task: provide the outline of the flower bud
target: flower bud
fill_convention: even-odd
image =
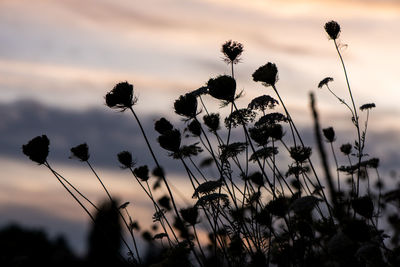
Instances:
[[[252,76],[254,81],[256,82],[260,81],[261,83],[262,81],[265,86],[274,86],[275,84],[278,80],[278,70],[275,64],[270,62],[268,62],[268,63],[260,67],[254,72]]]
[[[77,158],[81,161],[83,161],[83,162],[88,160],[90,156],[89,153],[88,149],[88,145],[85,143],[84,143],[70,149],[72,156]]]
[[[332,21],[327,22],[324,27],[325,29],[325,30],[331,39],[336,40],[338,38],[340,31],[341,31],[340,26],[337,22],[332,20]]]
[[[180,95],[179,99],[175,100],[174,105],[175,112],[179,115],[184,116],[190,118],[192,118],[196,116],[197,106],[197,99],[194,95],[190,94]]]
[[[31,160],[40,164],[44,164],[46,161],[49,151],[49,140],[46,135],[41,135],[43,136],[38,136],[29,141],[28,143],[22,146],[23,153],[31,159]]]

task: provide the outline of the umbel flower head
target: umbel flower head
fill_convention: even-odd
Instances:
[[[173,129],[173,125],[167,120],[163,117],[156,121],[155,124],[155,129],[158,133],[163,134],[168,131],[169,131]]]
[[[331,143],[335,141],[335,132],[333,128],[334,127],[330,127],[326,128],[322,130],[325,137],[329,143]]]
[[[235,41],[229,40],[230,41],[226,41],[222,46],[222,48],[221,52],[223,53],[225,57],[224,61],[225,61],[229,64],[233,63],[234,64],[238,63],[240,60],[240,55],[242,54],[243,50],[243,46],[242,44]]]
[[[22,146],[23,153],[27,156],[29,157],[29,159],[40,164],[44,164],[46,161],[49,151],[49,140],[46,135],[41,135],[43,136],[38,136],[29,141],[28,143]]]
[[[254,81],[257,82],[259,81],[263,83],[266,87],[270,86],[274,86],[275,84],[278,80],[278,71],[277,67],[274,63],[268,62],[268,63],[260,67],[254,72],[252,76]]]
[[[188,118],[193,118],[196,116],[197,106],[197,98],[193,95],[189,93],[189,94],[182,95],[178,98],[180,99],[175,100],[174,105],[175,112],[179,115],[184,116]]]
[[[133,85],[128,83],[129,82],[121,82],[117,84],[116,84],[112,90],[106,94],[105,98],[106,104],[108,107],[117,109],[121,109],[121,111],[125,111],[126,109],[130,108],[136,103],[137,99],[133,95]]]
[[[88,149],[88,145],[85,143],[84,143],[70,149],[71,153],[72,153],[72,157],[75,157],[79,159],[79,160],[84,162],[88,160],[90,156],[89,153]]]
[[[334,80],[332,77],[327,77],[325,78],[319,82],[318,87],[318,88],[322,88],[325,84],[327,86],[328,83]]]
[[[331,39],[336,40],[338,37],[341,31],[340,26],[337,22],[332,20],[332,21],[327,22],[324,27],[325,29],[325,30]]]
[[[159,136],[158,139],[157,139],[160,145],[160,146],[166,150],[173,152],[178,152],[178,151],[180,147],[181,139],[181,135],[179,131],[180,130],[174,129],[172,130],[170,130]]]
[[[217,131],[220,127],[220,117],[218,113],[211,113],[207,115],[202,116],[205,124],[209,129],[211,131]]]
[[[230,76],[225,75],[221,75],[214,79],[210,79],[207,84],[209,90],[209,94],[213,97],[222,100],[230,102],[234,100],[235,93],[236,89],[236,83],[235,79]]]
[[[118,161],[123,165],[120,167],[125,168],[132,168],[134,164],[132,158],[132,154],[130,152],[126,151],[121,151],[123,152],[118,153],[117,158],[118,156]]]

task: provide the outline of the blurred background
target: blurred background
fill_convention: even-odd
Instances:
[[[339,60],[333,44],[323,29],[324,23],[332,19],[339,22],[342,28],[340,43],[357,106],[374,101],[377,107],[371,111],[366,150],[369,154],[380,158],[384,178],[397,169],[400,161],[400,92],[399,88],[400,2],[395,0],[331,0],[327,1],[229,0],[57,0],[0,0],[0,227],[12,222],[28,227],[45,229],[51,237],[63,233],[75,252],[85,253],[89,219],[46,168],[36,165],[22,154],[21,145],[38,135],[46,134],[50,140],[49,163],[97,203],[106,197],[96,179],[84,165],[76,160],[69,160],[70,148],[84,142],[88,143],[93,164],[112,194],[122,202],[129,201],[131,215],[144,225],[151,221],[151,205],[127,171],[120,169],[115,155],[122,150],[131,151],[139,164],[153,164],[132,117],[128,114],[113,111],[104,106],[104,96],[117,82],[127,81],[133,84],[139,100],[135,108],[148,132],[152,144],[156,147],[156,136],[153,130],[154,121],[162,116],[183,125],[172,109],[174,101],[179,95],[203,86],[210,77],[230,73],[230,68],[222,59],[221,44],[230,39],[243,43],[245,49],[240,63],[235,66],[238,89],[244,89],[244,97],[239,100],[239,106],[245,106],[253,98],[262,94],[273,94],[269,89],[252,82],[251,74],[260,66],[270,61],[278,65],[280,79],[277,86],[299,128],[310,136],[311,118],[309,107],[309,91],[315,91],[323,127],[334,126],[341,142],[352,142],[356,136],[346,109],[324,89],[317,89],[318,82],[328,76],[335,79],[331,86],[335,93],[350,102]],[[174,162],[167,159],[165,151],[157,150],[171,183],[182,192],[189,191],[189,185]],[[207,99],[210,106],[218,110],[219,104],[215,100]],[[313,138],[308,138],[308,145],[314,146]]]

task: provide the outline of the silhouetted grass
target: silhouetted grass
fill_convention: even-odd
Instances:
[[[366,120],[361,122],[338,41],[341,28],[337,22],[331,20],[324,27],[337,52],[343,69],[351,104],[347,103],[332,90],[333,79],[329,77],[323,79],[316,87],[326,89],[351,112],[351,122],[355,129],[355,140],[345,144],[337,144],[333,126],[321,129],[314,94],[311,94],[311,111],[317,145],[316,152],[306,145],[279,91],[278,84],[278,68],[276,64],[269,62],[255,70],[252,76],[254,81],[272,89],[273,95],[262,95],[252,100],[247,107],[238,107],[236,101],[243,92],[236,92],[236,81],[234,77],[234,66],[239,63],[243,52],[243,45],[234,41],[228,41],[221,46],[224,60],[231,68],[231,75],[222,75],[210,79],[201,87],[178,97],[174,104],[174,112],[181,117],[187,127],[183,131],[178,129],[165,118],[161,118],[155,122],[155,130],[159,133],[158,144],[180,165],[193,189],[191,205],[183,206],[176,202],[171,183],[159,162],[160,155],[156,155],[134,107],[138,99],[134,96],[133,86],[127,82],[118,83],[105,97],[106,105],[113,109],[131,112],[153,159],[153,172],[147,164],[138,166],[130,152],[124,151],[118,154],[118,159],[124,169],[129,170],[135,181],[146,194],[154,207],[154,226],[152,232],[141,230],[137,221],[132,219],[127,210],[128,202],[118,207],[112,204],[110,210],[120,217],[132,240],[132,245],[122,239],[129,252],[129,263],[135,266],[146,265],[136,245],[136,238],[139,234],[152,245],[163,249],[162,256],[151,266],[329,266],[400,266],[400,188],[384,191],[384,184],[378,172],[379,160],[364,153],[370,109],[376,106],[372,103],[360,106],[360,112],[366,112]],[[95,222],[90,209],[99,209],[66,179],[48,164],[49,139],[44,135],[33,139],[23,147],[23,152],[32,160],[48,168],[70,194]],[[104,189],[113,204],[114,199],[89,161],[89,149],[85,143],[71,149],[74,156],[87,164]],[[207,101],[221,101],[221,108],[230,107],[229,114],[222,124],[220,113],[207,109]],[[104,225],[98,229],[106,237],[112,229]],[[201,240],[199,231],[208,233],[208,241]],[[312,162],[311,153],[318,153],[320,161]],[[111,252],[111,248],[104,247],[100,257]],[[167,189],[167,195],[162,195],[158,189],[163,186]],[[385,220],[390,227],[384,229],[379,228]],[[332,167],[329,162],[331,155],[335,161]],[[281,155],[291,162],[281,161]],[[274,110],[282,107],[283,113]]]

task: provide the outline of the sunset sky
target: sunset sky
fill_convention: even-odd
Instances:
[[[133,84],[139,100],[135,108],[143,119],[147,130],[152,131],[153,121],[163,115],[179,123],[179,118],[172,112],[173,102],[179,95],[203,86],[210,77],[229,73],[230,69],[222,59],[221,44],[230,39],[241,42],[244,46],[243,60],[235,67],[238,89],[244,89],[245,94],[238,104],[244,106],[255,96],[274,93],[251,79],[251,75],[258,67],[270,61],[277,64],[279,71],[278,89],[299,126],[306,130],[310,127],[309,92],[315,91],[323,127],[334,126],[347,135],[338,139],[351,142],[354,138],[349,115],[345,108],[324,89],[317,89],[318,82],[329,75],[336,80],[330,86],[338,95],[350,102],[340,63],[333,43],[323,29],[324,23],[332,19],[339,22],[342,28],[339,40],[357,105],[374,102],[378,108],[371,111],[368,137],[370,141],[368,151],[380,158],[386,168],[396,169],[400,160],[400,77],[399,72],[400,52],[400,2],[395,0],[309,1],[295,0],[142,0],[0,0],[0,226],[13,221],[32,227],[46,227],[52,235],[63,232],[78,251],[84,251],[88,219],[47,170],[29,161],[21,152],[21,145],[37,135],[47,134],[51,141],[49,161],[97,201],[105,196],[94,178],[79,162],[68,160],[69,148],[83,142],[88,142],[94,162],[112,192],[123,200],[133,202],[132,213],[145,214],[148,203],[133,183],[130,176],[119,168],[115,155],[122,150],[131,150],[145,164],[150,155],[140,153],[143,144],[133,120],[127,115],[110,111],[104,104],[104,96],[117,82],[127,81]],[[176,187],[183,189],[189,185],[176,178]],[[167,159],[172,174],[179,177],[179,172]],[[210,105],[218,109],[218,102],[210,100]]]

